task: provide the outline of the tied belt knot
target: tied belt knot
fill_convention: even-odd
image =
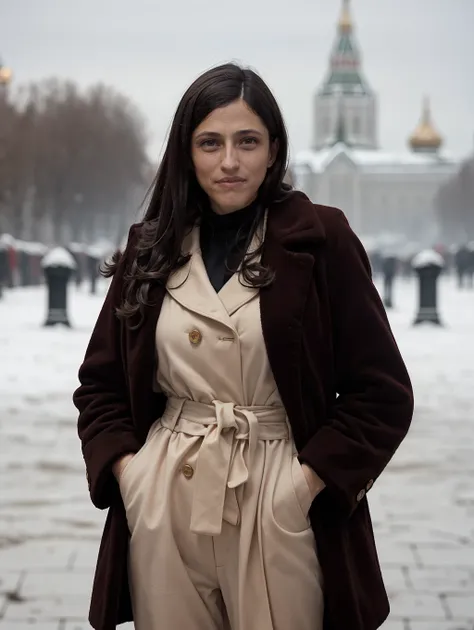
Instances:
[[[235,489],[247,482],[255,455],[258,440],[290,439],[290,429],[284,407],[256,406],[243,406],[217,401],[207,404],[180,398],[169,398],[160,424],[173,431],[203,437],[195,466],[193,498],[190,528],[194,533],[204,534],[213,536],[221,533],[223,519],[235,525],[239,523],[240,516]]]

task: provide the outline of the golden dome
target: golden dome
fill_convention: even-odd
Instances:
[[[12,75],[12,71],[8,68],[0,65],[0,84],[5,85],[6,85],[11,81]]]
[[[339,30],[343,32],[350,32],[352,29],[352,18],[350,13],[349,4],[349,0],[343,0],[343,5],[341,15],[338,22]]]
[[[425,97],[422,116],[419,124],[409,139],[410,146],[414,150],[436,150],[442,145],[443,140],[439,133],[436,130],[432,122],[430,104],[428,98]]]

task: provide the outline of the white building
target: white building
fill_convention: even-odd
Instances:
[[[460,162],[441,151],[442,139],[432,124],[429,102],[425,100],[421,120],[409,139],[410,149],[403,153],[393,153],[380,150],[378,144],[378,118],[377,97],[363,75],[360,53],[353,32],[353,25],[348,0],[343,0],[343,6],[327,75],[315,95],[314,110],[314,131],[312,148],[299,153],[290,166],[296,186],[308,194],[314,202],[341,207],[347,215],[355,232],[366,238],[389,234],[420,241],[431,242],[439,236],[435,212],[434,199],[439,188],[445,180],[457,172]]]

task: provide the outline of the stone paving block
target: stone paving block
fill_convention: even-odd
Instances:
[[[440,533],[431,531],[427,525],[421,526],[412,521],[409,526],[400,531],[396,524],[391,526],[386,523],[374,527],[377,541],[385,538],[391,541],[392,544],[416,545],[421,544],[431,544],[436,545],[442,542],[447,543],[451,543],[456,540],[453,535],[447,535],[441,539]]]
[[[13,531],[15,541],[23,541],[26,539],[33,539],[64,540],[74,534],[70,523],[63,522],[59,522],[58,518],[60,511],[60,506],[50,510],[48,514],[36,512],[30,513],[23,511],[10,511],[7,518],[2,522],[0,520],[0,540],[11,540]]]
[[[83,619],[87,616],[89,608],[89,598],[69,597],[61,597],[53,598],[49,598],[33,599],[20,602],[8,602],[3,620],[34,621],[59,621],[61,619]]]
[[[68,541],[39,541],[29,541],[25,543],[11,546],[0,549],[0,565],[2,571],[9,570],[33,570],[66,569],[71,558],[74,547],[72,543]]]
[[[472,570],[474,569],[474,548],[470,547],[444,547],[440,546],[434,547],[425,547],[421,545],[417,547],[417,552],[424,567],[453,567],[466,568]]]
[[[388,619],[380,628],[380,630],[405,630],[405,625],[404,621],[400,620],[394,620]]]
[[[78,543],[75,549],[75,553],[72,562],[72,567],[75,569],[91,569],[95,567],[97,560],[100,543],[99,539],[92,541],[83,541]]]
[[[59,597],[76,597],[85,598],[90,596],[93,580],[92,571],[70,572],[51,572],[43,573],[37,572],[27,574],[20,591],[20,595],[26,599],[36,599],[46,597],[58,598]]]
[[[448,607],[454,619],[460,618],[461,619],[465,618],[474,619],[474,590],[470,594],[449,595],[447,596],[446,601]]]
[[[7,572],[0,574],[0,594],[7,593],[15,592],[17,590],[21,577],[21,572]]]
[[[400,567],[395,567],[391,566],[383,569],[383,577],[389,596],[394,593],[407,590],[409,586],[407,582],[405,577],[404,570]]]
[[[420,591],[443,593],[474,592],[474,576],[468,569],[431,567],[421,569],[411,567],[407,569],[409,582],[414,589]]]
[[[444,620],[446,617],[440,598],[434,595],[406,591],[397,593],[391,597],[390,603],[391,607],[391,618],[395,619],[434,620]]]
[[[402,566],[417,566],[416,558],[412,549],[409,545],[401,545],[393,544],[384,540],[377,540],[377,547],[380,560],[383,570],[385,566],[395,565],[399,567]]]
[[[463,621],[410,621],[407,630],[474,630],[474,620],[467,620]]]
[[[17,622],[13,620],[0,620],[0,630],[62,630],[62,626],[61,626],[59,621],[39,622],[40,623],[30,622]]]

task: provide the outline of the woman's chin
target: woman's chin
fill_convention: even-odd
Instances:
[[[228,214],[239,210],[251,204],[255,197],[256,196],[243,195],[235,194],[236,193],[211,198],[211,205],[214,211],[219,214]]]

